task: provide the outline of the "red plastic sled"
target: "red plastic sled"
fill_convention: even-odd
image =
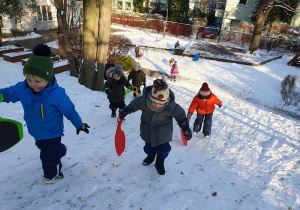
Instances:
[[[116,151],[119,157],[123,153],[125,149],[125,145],[126,141],[125,138],[125,134],[123,130],[121,128],[121,124],[124,119],[120,120],[119,116],[117,119],[117,121],[118,123],[116,132],[115,137],[115,145]]]
[[[187,146],[187,141],[183,133],[182,129],[180,129],[181,133],[181,137],[184,145]]]
[[[187,146],[187,141],[183,133],[182,129],[180,129],[181,133],[181,137],[184,145]],[[190,120],[189,118],[189,122],[190,124]]]

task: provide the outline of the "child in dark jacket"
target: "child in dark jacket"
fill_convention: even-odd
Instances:
[[[141,94],[141,90],[140,89],[141,85],[146,86],[146,78],[145,74],[142,70],[141,66],[139,62],[136,62],[132,70],[129,74],[128,77],[128,81],[132,80],[132,86],[135,87],[136,87],[138,93]],[[136,93],[133,93],[135,98],[136,94]]]
[[[106,82],[104,86],[105,90],[105,94],[106,93],[110,103],[109,107],[112,111],[111,117],[116,117],[116,111],[119,107],[119,112],[123,109],[124,109],[126,105],[125,102],[125,91],[124,86],[132,90],[132,86],[131,85],[127,80],[123,73],[123,68],[119,63],[114,69],[112,73],[112,77],[109,77]]]
[[[196,109],[197,113],[197,117],[194,123],[194,124],[193,130],[194,134],[198,133],[201,129],[202,124],[204,120],[203,133],[203,134],[205,138],[209,138],[210,134],[211,134],[212,122],[212,118],[215,107],[214,103],[215,104],[217,104],[221,109],[222,103],[214,94],[213,94],[209,88],[207,83],[205,81],[200,89],[198,94],[194,97],[193,101],[192,101],[188,111],[188,118],[190,119]]]
[[[23,69],[23,73],[26,78],[24,81],[20,82],[15,85],[8,88],[0,89],[0,95],[2,94],[6,103],[21,101],[24,111],[24,119],[28,127],[28,131],[36,140],[35,144],[40,150],[40,158],[41,160],[46,184],[54,184],[56,178],[64,178],[61,169],[62,168],[61,157],[66,155],[67,149],[65,145],[61,143],[61,137],[63,134],[64,125],[63,124],[63,116],[70,120],[77,130],[77,135],[81,130],[89,134],[89,126],[85,123],[83,123],[73,104],[63,88],[59,87],[53,73],[53,61],[51,57],[51,50],[47,45],[39,44],[34,49]]]
[[[177,121],[187,140],[191,139],[192,133],[189,127],[188,119],[183,108],[175,102],[175,94],[169,89],[167,84],[161,79],[157,79],[153,82],[153,86],[149,86],[143,89],[143,97],[138,97],[131,101],[129,105],[121,112],[119,117],[122,119],[127,115],[138,110],[142,111],[140,127],[140,133],[141,137],[145,142],[144,151],[148,156],[143,160],[142,164],[146,166],[152,163],[156,159],[155,167],[159,175],[165,175],[164,161],[167,157],[171,149],[169,142],[172,141],[173,129],[173,117]]]

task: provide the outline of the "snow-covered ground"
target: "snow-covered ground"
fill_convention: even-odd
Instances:
[[[300,110],[297,106],[284,106],[280,94],[280,83],[287,74],[300,76],[300,68],[285,65],[291,59],[286,57],[257,67],[203,60],[194,63],[191,58],[176,56],[166,51],[143,50],[144,55],[140,62],[142,67],[170,74],[169,58],[175,58],[178,62],[180,74],[176,82],[171,82],[168,77],[163,76],[175,94],[177,101],[186,111],[203,82],[207,82],[210,88],[223,103],[223,107],[215,109],[211,138],[205,139],[199,134],[191,139],[186,147],[182,144],[179,128],[174,120],[174,130],[171,153],[165,162],[166,173],[164,176],[158,175],[153,164],[144,167],[141,162],[146,156],[143,150],[144,143],[139,134],[140,111],[127,116],[122,126],[126,136],[126,150],[120,157],[115,153],[114,140],[117,123],[116,119],[110,117],[109,103],[104,92],[90,90],[78,83],[76,78],[70,77],[68,72],[56,75],[59,85],[65,88],[83,120],[91,126],[89,135],[82,133],[76,135],[75,129],[69,121],[65,119],[65,136],[61,139],[68,147],[68,154],[62,159],[65,178],[52,185],[45,185],[38,150],[34,144],[34,140],[28,133],[23,117],[23,110],[20,103],[12,104],[0,103],[0,117],[21,121],[24,126],[24,139],[11,149],[0,154],[1,163],[0,196],[0,209],[157,209],[161,210],[172,209],[214,209],[238,210],[258,209],[263,210],[300,209],[300,124],[299,120]],[[186,48],[194,41],[178,37],[164,37],[160,34],[120,27],[125,30],[115,33],[129,37],[134,44],[166,48],[172,48],[177,40]],[[12,85],[24,79],[21,63],[9,63],[0,58],[1,88]],[[147,85],[151,85],[155,78],[147,76]],[[133,98],[131,93],[126,96],[127,105]],[[296,91],[300,92],[300,84],[298,79]],[[191,120],[191,127],[195,119],[194,115]],[[129,53],[134,55],[134,48]]]

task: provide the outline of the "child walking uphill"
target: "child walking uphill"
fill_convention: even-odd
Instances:
[[[39,44],[34,49],[23,69],[23,73],[26,78],[24,81],[20,82],[15,85],[8,88],[0,89],[0,95],[3,94],[5,103],[21,101],[24,111],[24,119],[28,127],[28,131],[36,140],[35,144],[40,150],[40,156],[46,184],[54,184],[56,178],[63,178],[61,158],[66,155],[67,147],[61,143],[61,137],[63,134],[64,125],[63,124],[63,116],[70,120],[77,130],[77,135],[81,130],[89,134],[89,127],[86,123],[82,123],[82,121],[75,109],[74,105],[66,94],[64,89],[59,86],[53,73],[53,62],[51,57],[51,50],[47,45]]]
[[[172,141],[173,129],[173,116],[182,130],[187,140],[191,140],[192,134],[191,130],[189,127],[188,119],[183,108],[175,102],[175,94],[169,89],[167,84],[161,79],[157,79],[153,82],[153,86],[149,86],[143,89],[143,97],[138,97],[131,101],[129,105],[121,112],[119,117],[122,119],[127,115],[138,110],[142,111],[140,127],[140,133],[141,137],[145,142],[144,151],[148,156],[143,160],[142,164],[146,166],[152,163],[156,159],[155,167],[159,175],[165,175],[164,161],[167,157],[171,149],[169,142]]]
[[[116,111],[119,107],[119,111],[123,110],[126,105],[124,99],[125,101],[125,91],[124,86],[132,90],[132,85],[128,82],[123,73],[123,68],[119,63],[114,69],[112,73],[112,77],[109,77],[106,82],[104,86],[105,90],[105,94],[106,93],[110,103],[109,107],[112,111],[111,117],[116,117]]]
[[[176,81],[176,76],[177,76],[179,72],[178,68],[177,61],[175,61],[171,69],[171,80]]]
[[[210,90],[207,83],[205,82],[204,82],[201,87],[198,94],[194,97],[193,101],[192,101],[188,111],[188,118],[190,119],[196,109],[197,113],[197,117],[194,123],[194,124],[193,130],[194,134],[198,133],[201,129],[202,124],[204,120],[203,133],[203,134],[205,138],[209,138],[210,134],[211,134],[212,122],[212,118],[216,103],[221,109],[222,103]]]
[[[144,88],[146,85],[146,78],[145,74],[142,70],[141,66],[139,62],[136,62],[132,70],[129,74],[128,77],[128,81],[132,80],[132,86],[135,86],[137,89],[137,91],[140,95],[141,91],[140,88],[143,83]],[[136,93],[133,93],[135,98],[136,94]]]

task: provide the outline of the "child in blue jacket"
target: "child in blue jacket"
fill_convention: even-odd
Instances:
[[[3,102],[21,102],[24,110],[24,119],[27,125],[29,134],[33,136],[36,141],[36,145],[40,150],[40,156],[46,184],[54,184],[56,178],[63,178],[63,175],[61,171],[62,165],[60,160],[66,153],[67,149],[65,145],[61,143],[61,137],[63,134],[63,116],[70,120],[77,130],[77,135],[81,130],[89,134],[89,126],[85,123],[83,123],[73,104],[63,88],[59,87],[53,73],[53,61],[51,57],[51,49],[46,45],[40,44],[35,46],[32,53],[23,69],[23,73],[26,78],[24,81],[20,82],[13,86],[6,88],[0,90],[0,95],[2,94],[4,99]]]

